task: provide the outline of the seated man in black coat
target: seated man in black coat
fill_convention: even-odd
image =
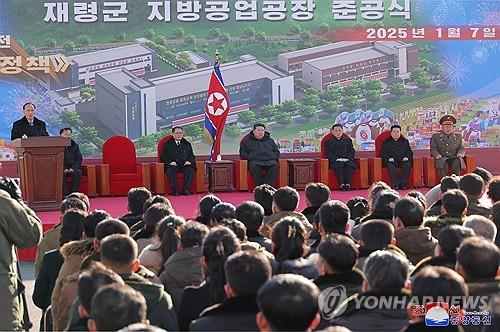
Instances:
[[[279,172],[279,165],[278,160],[280,156],[280,152],[274,140],[270,137],[270,133],[265,130],[265,126],[262,124],[255,124],[252,131],[242,140],[239,152],[241,159],[248,160],[248,168],[252,175],[257,186],[263,184],[274,185]],[[261,172],[264,168],[267,172],[263,178]]]
[[[351,183],[354,170],[358,167],[354,160],[355,152],[351,138],[344,134],[342,124],[333,124],[331,131],[334,136],[325,143],[325,152],[326,156],[329,161],[330,168],[333,169],[337,178],[341,191],[349,191],[351,188]]]
[[[382,143],[381,154],[383,167],[387,167],[391,178],[392,184],[394,189],[406,189],[409,175],[412,165],[413,153],[407,139],[401,136],[401,128],[398,124],[391,126],[391,137],[389,137]],[[397,172],[397,168],[400,168],[402,172],[400,177]]]
[[[176,173],[183,172],[184,176],[184,182],[182,192],[183,195],[190,195],[189,189],[191,188],[192,181],[194,172],[196,171],[196,165],[195,156],[191,144],[183,136],[183,129],[180,127],[172,127],[172,139],[168,140],[164,145],[161,153],[160,160],[165,166],[165,172],[167,176],[174,195],[179,196],[176,179]]]
[[[63,179],[63,192],[66,197],[69,193],[78,192],[80,184],[81,179],[83,174],[81,168],[83,159],[80,150],[79,145],[75,141],[71,139],[71,145],[66,147],[64,151],[64,176],[72,176],[72,183],[71,188],[68,193],[65,181]],[[72,129],[68,127],[60,130],[60,136],[66,138],[71,138],[72,134]]]
[[[36,112],[36,107],[32,102],[28,102],[23,105],[23,109],[24,117],[21,119],[14,122],[11,133],[11,141],[19,138],[23,138],[41,136],[49,136],[49,135],[46,129],[46,124],[35,116]]]

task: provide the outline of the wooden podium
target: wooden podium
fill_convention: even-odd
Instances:
[[[70,146],[71,142],[69,138],[42,136],[44,137],[33,137],[25,139],[16,139],[11,144],[17,151],[19,173],[20,175],[23,198],[28,205],[30,207],[36,211],[45,211],[58,210],[62,201],[64,154],[64,150],[66,146]]]

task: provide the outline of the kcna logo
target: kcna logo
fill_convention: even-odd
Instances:
[[[337,316],[341,314],[346,310],[346,306],[339,307],[347,298],[347,293],[345,287],[341,285],[333,287],[329,287],[323,290],[320,294],[318,301],[319,308],[323,319],[330,320]]]

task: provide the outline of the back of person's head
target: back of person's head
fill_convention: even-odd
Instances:
[[[151,192],[147,188],[143,187],[139,187],[137,188],[133,188],[129,190],[128,195],[128,207],[130,212],[134,215],[140,215],[144,213],[144,210],[143,210],[145,202],[152,196]]]
[[[242,296],[256,294],[259,289],[265,282],[271,278],[272,270],[269,260],[264,254],[254,250],[246,250],[244,251],[237,252],[229,256],[225,264],[225,269],[226,283],[230,286],[233,296]]]
[[[86,206],[86,211],[87,213],[90,209],[90,201],[89,197],[85,194],[80,192],[72,192],[74,193],[70,193],[66,198],[77,198],[84,202]]]
[[[477,174],[478,175],[482,178],[485,185],[486,185],[492,180],[493,176],[491,172],[486,169],[482,167],[477,167],[473,169],[471,173]]]
[[[113,234],[103,239],[100,246],[101,256],[102,262],[107,266],[114,269],[131,269],[138,255],[138,248],[136,242],[129,236],[121,234]]]
[[[116,331],[129,325],[135,323],[142,323],[146,322],[147,307],[145,298],[142,294],[126,285],[111,284],[106,286],[101,287],[93,297],[91,304],[91,320],[89,322],[89,330],[104,331]],[[90,328],[93,324],[95,328]]]
[[[369,214],[369,206],[368,202],[364,197],[358,196],[347,200],[349,201],[345,204],[348,206],[350,213],[350,218],[355,221],[358,221],[365,216]]]
[[[497,227],[497,237],[498,235],[498,230],[500,227],[500,203],[498,202],[497,202],[492,206],[491,211],[491,219]]]
[[[299,201],[299,195],[297,191],[293,188],[286,186],[280,188],[274,193],[273,198],[273,212],[286,211],[294,211],[298,207]]]
[[[449,190],[454,189],[458,189],[459,187],[459,183],[460,177],[456,176],[457,175],[453,175],[451,176],[446,176],[441,179],[440,184],[440,189],[441,193],[444,193]]]
[[[162,267],[169,257],[177,251],[180,240],[180,228],[186,223],[184,219],[179,216],[169,215],[161,220],[158,224],[156,232],[157,236],[160,241],[160,245],[159,249],[162,255]]]
[[[217,196],[213,195],[206,195],[199,201],[199,205],[198,208],[201,216],[208,219],[214,206],[215,206],[220,203],[221,203],[221,201]]]
[[[383,190],[390,190],[391,188],[389,185],[382,181],[377,181],[379,182],[374,182],[371,186],[369,190],[369,201],[371,209],[373,210],[375,202],[379,195]]]
[[[85,233],[87,237],[87,238],[91,238],[95,237],[95,231],[98,224],[102,221],[111,218],[111,215],[107,212],[103,210],[95,210],[93,211],[87,215],[84,226],[85,226]]]
[[[317,207],[321,206],[325,202],[329,199],[331,193],[329,187],[322,183],[309,183],[305,188],[305,195],[308,202],[310,206]]]
[[[120,332],[167,332],[167,331],[163,329],[156,326],[143,323],[136,323],[129,325],[117,331]]]
[[[399,194],[391,189],[387,190],[382,190],[379,194],[374,203],[372,210],[372,212],[382,213],[392,217],[393,209],[395,204],[400,198]]]
[[[415,199],[420,203],[424,210],[424,211],[427,210],[427,202],[425,196],[421,192],[414,190],[416,191],[411,191],[406,194],[406,197],[410,197]]]
[[[87,314],[90,314],[91,310],[91,302],[93,295],[97,292],[100,287],[115,283],[120,285],[124,285],[123,279],[117,274],[100,263],[96,261],[91,268],[81,273],[78,278],[78,297]]]
[[[468,196],[474,198],[479,198],[483,191],[484,186],[484,182],[482,178],[478,175],[473,173],[469,173],[461,177],[459,184],[459,188]]]
[[[74,209],[80,210],[86,212],[87,212],[87,206],[84,201],[83,202],[80,198],[74,197],[69,197],[71,198],[67,198],[61,203],[60,210],[61,215],[65,215],[64,214],[67,210]]]
[[[236,209],[234,205],[230,203],[226,202],[221,202],[214,206],[210,214],[210,220],[212,225],[216,225],[220,223],[223,219],[235,218],[235,211]]]
[[[212,304],[221,302],[225,298],[224,285],[226,281],[225,278],[224,265],[228,257],[234,253],[240,251],[240,242],[232,230],[226,227],[221,226],[217,226],[212,228],[206,237],[203,243],[203,254],[206,267],[206,276],[209,281],[209,302]]]
[[[95,239],[98,241],[102,241],[106,237],[113,234],[123,234],[128,236],[131,233],[128,227],[122,220],[115,219],[109,218],[111,219],[106,219],[98,223],[95,230]]]
[[[341,273],[351,271],[356,263],[359,253],[355,242],[347,236],[340,234],[331,234],[322,239],[322,240],[318,247],[318,253],[321,261],[327,264],[329,270],[336,273]]]
[[[394,207],[393,214],[395,222],[401,224],[405,227],[417,227],[422,225],[424,216],[424,209],[420,203],[415,199],[410,197],[406,197],[401,199],[396,202]]]
[[[235,215],[236,219],[242,222],[246,227],[248,232],[254,232],[258,231],[262,224],[265,215],[263,207],[259,204],[255,202],[251,201],[244,201],[236,208]]]
[[[62,224],[60,237],[59,241],[61,246],[66,243],[71,241],[80,240],[83,238],[86,213],[80,210],[75,209],[67,210],[62,219]]]
[[[282,274],[274,277],[265,283],[258,292],[257,297],[257,301],[260,311],[257,315],[257,323],[262,331],[302,331],[313,330],[319,322],[318,309],[319,311],[318,300],[320,292],[316,285],[311,281],[300,275],[286,274]]]
[[[221,225],[227,227],[232,230],[240,241],[241,242],[243,242],[247,240],[246,235],[247,229],[245,225],[240,221],[236,219],[232,218],[228,219],[223,219],[220,224]]]
[[[143,222],[144,220],[144,225],[142,237],[147,238],[153,236],[155,233],[159,222],[166,217],[172,215],[172,210],[168,208],[168,207],[161,203],[157,203],[150,206],[144,213]]]
[[[493,180],[489,183],[488,188],[487,194],[493,203],[500,201],[500,177],[496,176],[498,177],[493,178]]]
[[[307,233],[302,223],[297,218],[291,217],[286,217],[281,220],[273,227],[271,239],[273,244],[273,253],[277,261],[291,260],[305,256],[307,252],[307,240],[308,238]]]
[[[403,289],[408,279],[409,267],[409,263],[407,259],[400,254],[387,250],[379,250],[370,254],[365,262],[363,270],[365,278],[365,291],[369,290],[378,291],[391,291]],[[367,285],[370,289],[366,288]]]
[[[388,246],[392,241],[394,237],[394,226],[387,221],[383,220],[370,220],[361,224],[360,238],[364,246],[376,248]]]
[[[438,244],[443,256],[453,259],[457,259],[456,258],[457,251],[459,247],[463,240],[469,237],[476,236],[473,230],[463,226],[455,225],[450,225],[445,227],[439,232],[438,237]]]
[[[272,210],[273,196],[276,191],[276,189],[270,185],[268,184],[263,184],[254,188],[254,201],[259,204],[264,208],[265,214],[267,216],[271,215],[273,213]]]
[[[463,216],[468,205],[468,200],[466,195],[459,189],[450,189],[443,194],[441,199],[442,203],[442,207],[447,215],[458,218]]]
[[[180,228],[180,242],[183,249],[185,249],[196,246],[201,246],[204,240],[209,232],[209,228],[205,225],[201,223],[194,221],[189,221]]]
[[[482,237],[491,242],[494,242],[497,234],[497,228],[495,224],[489,219],[483,216],[477,215],[471,215],[466,217],[464,221],[463,226],[474,230],[475,234]]]
[[[344,233],[346,230],[346,225],[350,218],[350,211],[346,204],[340,201],[336,200],[329,200],[321,205],[321,206],[317,212],[321,229],[327,234],[336,232],[337,233]]]
[[[163,196],[159,195],[154,195],[146,200],[143,206],[143,211],[146,211],[154,204],[160,203],[167,207],[170,211],[171,209],[171,214],[175,214],[175,212],[169,199]]]
[[[456,272],[446,267],[440,266],[427,266],[416,274],[412,282],[411,293],[421,305],[425,305],[424,299],[431,298],[430,302],[435,301],[443,301],[443,299],[454,297],[455,299],[462,298],[468,295],[468,288],[463,278]]]
[[[480,237],[471,237],[464,240],[458,249],[457,258],[457,271],[468,281],[476,279],[494,279],[497,274],[500,262],[500,253],[499,249],[495,244]]]

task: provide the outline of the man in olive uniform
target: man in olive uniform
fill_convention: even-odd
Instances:
[[[459,176],[461,169],[465,169],[465,163],[463,158],[465,155],[465,150],[463,146],[462,134],[453,132],[455,131],[456,118],[451,115],[444,115],[439,121],[442,127],[440,132],[433,134],[430,145],[431,156],[435,158],[435,167],[438,171],[441,177],[447,176],[449,165],[452,169],[452,173]]]

